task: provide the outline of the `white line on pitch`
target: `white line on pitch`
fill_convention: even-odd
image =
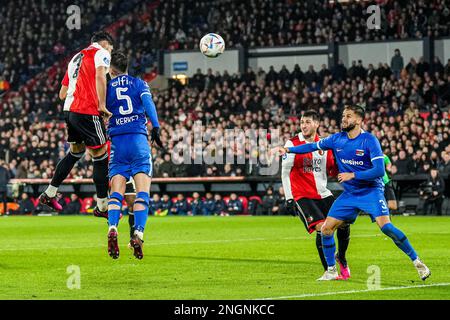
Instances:
[[[380,291],[388,291],[419,288],[433,287],[446,286],[450,286],[450,283],[437,283],[435,284],[409,286],[389,287],[377,289],[354,290],[342,291],[327,292],[321,293],[299,294],[299,295],[284,296],[264,298],[254,299],[255,300],[275,300],[292,299],[297,298],[316,297],[323,296],[338,295],[347,294],[360,293]]]

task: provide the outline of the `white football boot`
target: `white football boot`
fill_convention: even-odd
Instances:
[[[417,259],[413,261],[413,263],[419,275],[422,280],[426,280],[431,274],[431,272],[427,266],[418,258],[415,258]]]
[[[339,279],[339,275],[336,266],[332,266],[334,267],[328,267],[328,269],[324,272],[323,276],[317,279],[317,281],[326,281],[337,280]]]

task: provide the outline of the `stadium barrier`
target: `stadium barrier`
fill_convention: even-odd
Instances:
[[[150,192],[165,193],[187,193],[198,192],[229,193],[233,192],[248,195],[264,193],[268,186],[272,186],[276,191],[281,185],[281,179],[277,176],[240,176],[236,177],[185,177],[153,178]],[[417,190],[421,183],[427,180],[428,175],[424,174],[417,175],[397,175],[392,178],[393,186],[400,201],[403,196],[413,195],[417,196]],[[59,189],[61,193],[74,193],[91,194],[95,193],[95,188],[92,179],[66,179]],[[50,179],[11,179],[10,186],[16,188],[21,187],[20,191],[32,194],[37,195],[44,191],[47,186],[50,182]],[[329,189],[334,193],[340,193],[343,187],[334,179],[330,179],[328,185]],[[450,196],[450,176],[444,176],[446,183],[446,196]]]
[[[238,177],[183,177],[161,178],[152,178],[151,193],[168,194],[172,197],[179,193],[184,194],[189,201],[192,192],[199,192],[203,197],[206,192],[222,194],[226,201],[231,193],[236,193],[240,199],[250,200],[256,197],[260,200],[265,193],[268,187],[272,187],[276,192],[281,185],[280,177],[274,176],[240,176]],[[427,181],[429,175],[423,174],[418,175],[397,175],[393,177],[392,182],[401,210],[414,212],[417,208],[419,204],[418,190],[423,182]],[[37,205],[37,198],[46,188],[50,182],[50,179],[12,179],[8,187],[8,193],[11,198],[17,199],[23,191],[30,195],[35,206]],[[80,197],[82,202],[91,199],[95,191],[95,186],[92,179],[66,179],[58,190],[65,195],[68,202],[68,194],[75,193]],[[448,214],[450,207],[450,175],[444,177],[446,185],[445,195],[445,199],[443,207],[443,214]],[[330,179],[328,183],[328,187],[336,197],[343,191],[342,186],[334,179]],[[87,207],[87,204],[83,203],[83,207]]]

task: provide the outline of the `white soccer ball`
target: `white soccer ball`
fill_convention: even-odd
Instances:
[[[213,33],[207,33],[200,41],[200,45],[199,43],[200,50],[204,55],[210,58],[214,58],[217,57],[224,52],[225,47],[225,43],[223,39],[220,35]]]

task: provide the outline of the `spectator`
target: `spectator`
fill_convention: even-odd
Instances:
[[[191,214],[195,216],[196,215],[203,215],[204,213],[205,208],[204,207],[204,203],[200,196],[198,192],[194,192],[193,195],[193,199],[190,204]]]
[[[421,185],[421,190],[420,188],[419,194],[421,198],[424,202],[423,207],[423,213],[426,215],[431,214],[435,211],[438,215],[442,215],[442,204],[444,199],[445,183],[443,179],[439,174],[439,172],[436,168],[432,168],[429,175],[428,181]]]
[[[173,204],[168,194],[163,194],[163,196],[161,202],[161,209],[160,216],[165,216],[169,214],[172,214],[172,210]]]
[[[400,74],[402,70],[404,67],[404,61],[399,49],[395,49],[394,54],[394,55],[391,60],[391,64],[390,66],[393,73],[396,79],[398,79],[400,78]]]
[[[21,198],[21,199],[19,202],[19,207],[18,214],[33,214],[33,213],[35,209],[33,202],[30,199],[27,193],[22,193]]]
[[[1,211],[5,214],[8,214],[7,199],[7,186],[9,182],[10,178],[10,175],[9,170],[4,162],[0,159],[0,201],[1,201],[3,205],[3,210]]]
[[[210,215],[214,215],[215,209],[216,204],[214,199],[212,193],[208,192],[205,197],[204,204],[204,209],[203,213],[208,216]]]
[[[272,215],[276,212],[278,211],[278,207],[276,205],[277,201],[277,197],[274,195],[273,188],[269,186],[266,190],[266,195],[263,196],[260,214],[265,215]]]
[[[398,175],[408,175],[414,172],[414,165],[411,158],[407,158],[406,153],[405,151],[401,150],[399,153],[399,157],[397,161],[394,162],[395,167],[396,165]]]
[[[450,175],[450,153],[443,150],[442,155],[443,153],[442,158],[443,160],[439,167],[440,174],[443,176]]]
[[[162,216],[162,202],[160,197],[159,194],[155,193],[154,193],[149,205],[149,211],[150,215],[158,216]],[[167,216],[167,211],[166,214]]]
[[[278,190],[278,196],[276,199],[275,207],[277,210],[273,212],[274,214],[279,215],[283,215],[287,214],[286,208],[285,205],[286,201],[285,196],[284,189],[281,185]]]
[[[243,212],[243,205],[241,201],[240,201],[235,193],[230,194],[230,198],[227,204],[227,211],[228,215],[235,215],[242,214]]]
[[[215,194],[214,198],[215,202],[214,215],[218,215],[222,216],[227,215],[229,214],[226,212],[226,205],[220,194]]]
[[[178,194],[177,197],[176,201],[174,203],[172,209],[171,207],[172,214],[174,214],[180,216],[185,216],[189,214],[189,205],[183,194]]]
[[[80,214],[81,210],[81,204],[80,200],[76,194],[71,194],[70,198],[70,202],[64,207],[62,213],[65,214]]]
[[[171,158],[169,153],[167,153],[163,155],[164,160],[159,166],[158,171],[158,175],[162,177],[172,177],[173,175],[173,168],[174,164],[172,163]]]

